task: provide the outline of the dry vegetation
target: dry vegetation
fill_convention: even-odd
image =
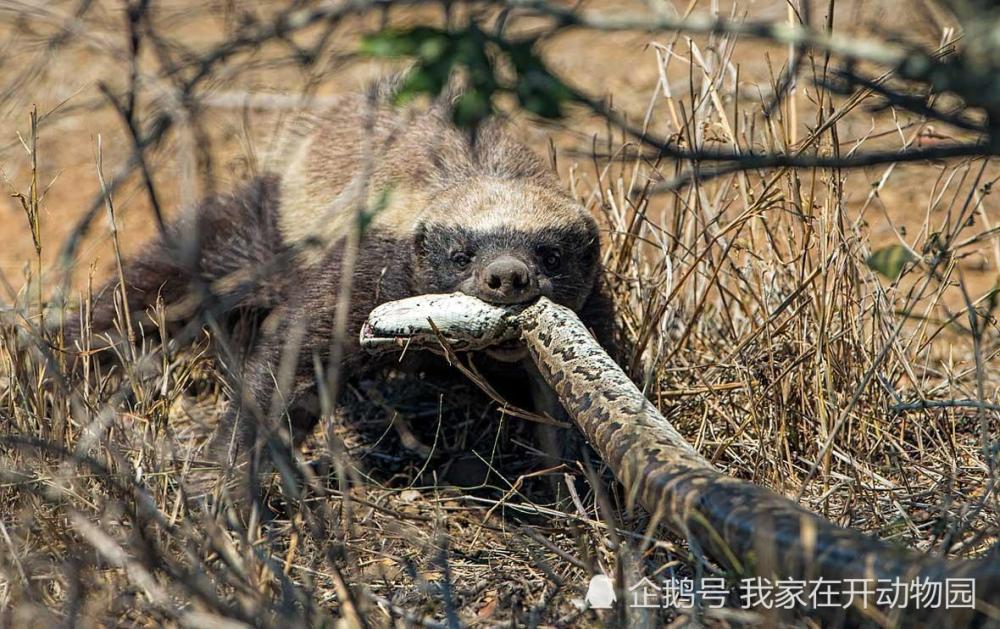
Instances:
[[[239,45],[241,32],[268,27],[278,9],[240,2],[154,3],[138,57],[130,56],[126,14],[117,2],[21,2],[0,0],[0,167],[10,203],[0,212],[0,618],[5,625],[89,624],[274,625],[390,624],[447,625],[657,623],[678,617],[674,612],[580,611],[589,575],[602,570],[630,585],[643,575],[716,574],[720,569],[682,541],[647,529],[646,514],[625,511],[623,496],[597,459],[545,470],[533,455],[531,431],[475,389],[440,390],[433,380],[393,376],[349,385],[329,442],[318,434],[300,458],[315,482],[270,525],[243,521],[232,508],[206,512],[196,491],[205,445],[227,390],[208,331],[193,347],[162,348],[148,339],[138,354],[122,349],[111,367],[70,383],[56,331],[41,324],[113,271],[119,247],[127,255],[155,230],[154,208],[164,212],[256,171],[255,117],[298,104],[293,95],[327,96],[355,88],[388,65],[356,57],[358,37],[382,23],[442,22],[438,5],[324,20],[257,45]],[[696,447],[728,473],[773,488],[834,521],[922,551],[957,556],[995,555],[1000,527],[996,438],[1000,413],[1000,351],[993,286],[1000,264],[994,165],[980,158],[840,168],[743,170],[662,191],[693,164],[657,156],[618,128],[578,108],[560,123],[518,125],[541,152],[549,149],[566,182],[606,227],[605,254],[633,377]],[[681,146],[812,152],[833,156],[938,144],[971,135],[890,106],[870,89],[843,96],[815,86],[834,71],[830,59],[727,35],[565,32],[543,43],[544,57],[569,81],[596,96],[612,95],[616,112]],[[874,23],[947,54],[957,37],[954,26],[937,7],[915,1],[908,16],[895,13],[896,2],[813,6],[815,24],[833,7],[837,31],[860,33]],[[691,3],[693,10],[787,20],[783,3]],[[868,266],[872,252],[900,243],[911,253],[900,277],[890,281]],[[712,624],[770,623],[779,619],[733,609],[701,619]],[[798,83],[777,107],[769,107],[792,57],[800,66]],[[559,503],[548,496],[566,474],[588,488]],[[592,1],[590,8],[613,10],[621,5]]]

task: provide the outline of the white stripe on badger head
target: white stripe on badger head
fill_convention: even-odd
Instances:
[[[589,220],[584,209],[562,193],[521,179],[484,178],[464,186],[456,186],[442,193],[428,212],[429,221],[448,226],[456,226],[476,231],[486,232],[504,228],[513,228],[529,231],[578,225]]]

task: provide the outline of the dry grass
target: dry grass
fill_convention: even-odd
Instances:
[[[195,489],[205,465],[202,449],[223,404],[225,387],[208,333],[192,347],[167,352],[147,341],[136,355],[127,350],[77,384],[66,385],[57,333],[39,324],[63,277],[44,233],[26,228],[23,214],[3,238],[18,240],[31,281],[16,289],[6,276],[0,336],[0,617],[5,625],[50,624],[329,625],[339,618],[350,624],[599,625],[609,621],[657,623],[673,614],[579,611],[589,575],[602,570],[630,585],[643,575],[714,574],[719,569],[680,540],[648,535],[644,513],[630,513],[598,460],[545,471],[533,455],[532,432],[469,386],[442,391],[431,377],[375,380],[351,385],[338,412],[333,452],[321,437],[308,444],[300,462],[319,474],[302,499],[285,505],[277,522],[245,526],[232,510],[205,511]],[[991,187],[997,169],[979,160],[844,172],[829,170],[751,172],[720,177],[669,193],[647,194],[647,182],[669,181],[692,165],[655,160],[612,129],[592,135],[579,131],[601,126],[578,113],[571,131],[559,131],[558,165],[578,196],[606,226],[605,259],[629,353],[624,359],[635,379],[701,452],[734,476],[772,487],[836,522],[927,552],[973,557],[996,546],[1000,521],[995,454],[986,450],[999,430],[1000,355],[991,282],[1000,264]],[[822,60],[805,71],[796,93],[768,118],[734,73],[746,43],[723,37],[696,40],[663,35],[644,72],[669,77],[674,94],[646,88],[651,126],[695,146],[716,144],[750,149],[794,147],[846,152],[936,139],[920,120],[871,113],[872,97],[836,98],[810,84]],[[91,29],[56,47],[26,46],[25,41],[44,41],[63,12],[36,7],[7,31],[7,49],[44,67],[63,54],[118,63],[115,22],[105,6],[79,19]],[[23,209],[35,217],[66,182],[39,180],[37,163],[51,149],[23,136],[23,151],[5,153],[6,187],[23,195]],[[297,62],[282,45],[272,44],[220,72],[218,87],[266,85],[268,72]],[[883,246],[887,231],[918,255],[893,282],[868,268],[873,231]],[[245,116],[226,110],[205,115],[229,121],[210,133],[216,158],[231,166]],[[363,72],[344,62],[344,43],[297,78],[315,84]],[[109,112],[79,95],[42,119],[40,129]],[[183,134],[150,153],[154,173],[173,173],[169,152],[185,142]],[[735,609],[703,619],[716,624],[774,622]],[[905,213],[905,232],[888,190],[919,189]],[[137,178],[109,197],[142,212]],[[569,500],[553,501],[550,480],[563,485],[565,474],[577,479]],[[0,88],[27,91],[41,86],[14,72]],[[171,6],[162,19],[180,29],[196,20]],[[121,229],[122,246],[133,251],[141,238]],[[771,49],[776,75],[788,52]],[[754,79],[764,94],[774,82],[765,76]],[[74,285],[86,295],[85,268]],[[343,24],[349,41],[360,22]]]

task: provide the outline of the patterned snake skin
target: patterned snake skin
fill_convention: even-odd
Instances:
[[[631,507],[638,502],[657,521],[741,576],[757,575],[771,579],[868,579],[874,585],[877,579],[908,581],[917,578],[943,582],[947,578],[975,578],[976,609],[875,609],[873,598],[853,616],[840,619],[852,625],[864,620],[864,615],[879,624],[918,626],[937,624],[948,627],[1000,625],[1000,561],[954,561],[901,549],[856,531],[839,527],[765,488],[724,475],[693,449],[603,350],[572,311],[543,298],[503,324],[495,323],[477,330],[452,331],[436,326],[445,337],[477,338],[475,345],[482,346],[495,334],[509,337],[509,325],[517,325],[540,371],[584,435],[623,485]],[[392,309],[406,301],[380,306],[381,326],[392,320]],[[410,332],[423,346],[437,344],[436,336],[422,335],[410,325]],[[370,338],[380,337],[380,329],[368,328]],[[462,296],[459,308],[470,307],[469,298]],[[425,311],[424,319],[436,317],[433,309]],[[408,321],[412,324],[414,311],[408,309]],[[470,316],[451,320],[475,320]]]

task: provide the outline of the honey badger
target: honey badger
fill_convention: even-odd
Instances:
[[[482,126],[474,138],[453,125],[447,105],[401,108],[392,106],[384,86],[370,92],[347,97],[324,113],[298,116],[260,175],[235,193],[210,197],[183,216],[123,269],[129,310],[142,312],[161,298],[169,311],[193,314],[189,303],[212,304],[214,315],[252,312],[265,317],[242,379],[242,390],[231,402],[214,441],[217,454],[231,462],[246,459],[264,433],[285,429],[291,443],[301,442],[318,421],[317,368],[354,376],[382,365],[358,348],[359,329],[370,311],[381,303],[421,294],[460,291],[497,304],[525,304],[543,295],[576,311],[608,348],[613,342],[611,304],[602,287],[598,228],[592,216],[566,193],[546,163],[494,121]],[[523,379],[534,395],[536,411],[553,415],[561,410],[519,346],[489,349],[477,364],[493,377]],[[110,330],[115,311],[112,281],[97,301],[92,315],[95,330]]]

